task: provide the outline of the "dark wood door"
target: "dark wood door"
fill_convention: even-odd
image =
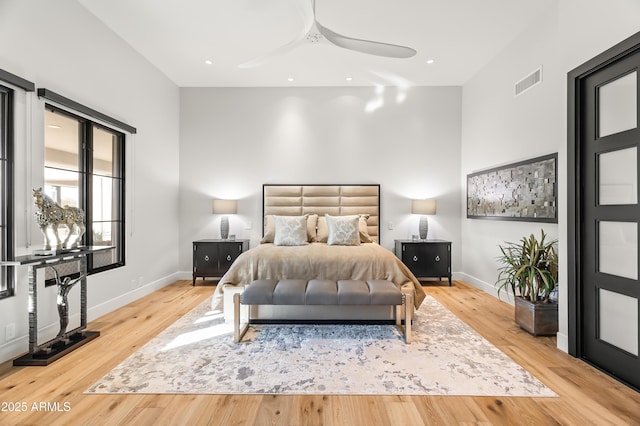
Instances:
[[[427,272],[427,276],[442,277],[449,276],[449,245],[446,243],[431,243],[423,246],[424,256],[426,260],[426,264],[428,268]]]
[[[578,142],[579,146],[580,200],[579,235],[581,248],[579,294],[581,356],[589,362],[633,386],[640,388],[639,321],[640,282],[638,278],[638,249],[640,210],[638,203],[638,169],[640,133],[638,113],[640,53],[634,53],[605,64],[582,79],[579,88],[581,101],[578,114],[580,126]]]
[[[408,243],[402,245],[402,260],[410,269],[416,277],[426,277],[429,272],[429,262],[425,252],[425,244],[418,244]]]
[[[225,242],[223,243],[219,243],[218,262],[218,273],[222,275],[227,272],[231,265],[235,260],[243,251],[243,244],[240,242]]]
[[[214,276],[218,274],[218,243],[204,242],[202,243],[194,243],[193,250],[194,248],[194,257],[193,261],[194,267],[194,272],[196,276]]]

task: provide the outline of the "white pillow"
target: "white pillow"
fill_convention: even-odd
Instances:
[[[359,225],[359,216],[331,216],[327,214],[325,216],[328,229],[327,245],[343,245],[354,246],[360,244]]]
[[[362,214],[358,215],[340,216],[350,218],[355,216],[359,216],[359,225],[360,243],[371,243],[376,240],[372,239],[368,232],[368,228],[367,219],[369,218],[370,214]],[[328,239],[328,231],[327,222],[325,217],[318,217],[317,222],[317,236],[315,241],[322,243],[327,243]]]
[[[306,245],[308,244],[307,223],[307,215],[302,216],[274,216],[275,227],[274,245],[281,246],[295,246]]]
[[[260,242],[261,243],[273,243],[275,234],[275,215],[268,215],[265,217],[264,228],[264,235]],[[316,242],[316,231],[318,218],[318,214],[313,214],[308,216],[307,222],[307,226],[308,242]]]

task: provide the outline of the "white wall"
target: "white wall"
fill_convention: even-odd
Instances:
[[[558,37],[557,14],[555,8],[539,19],[531,30],[523,34],[469,82],[463,87],[462,170],[461,179],[466,189],[466,175],[476,171],[556,152],[564,141],[561,135],[564,116],[562,109],[562,73],[557,67],[557,50],[553,47]],[[518,241],[521,236],[533,233],[539,234],[541,228],[556,238],[558,225],[549,224],[471,219],[462,219],[463,239],[463,269],[471,282],[491,292],[496,278],[496,258],[499,253],[498,244],[504,241]],[[514,98],[514,83],[539,67],[543,66],[543,83],[518,97]],[[563,167],[562,158],[559,158],[559,168]],[[466,192],[462,200],[466,203]]]
[[[437,215],[430,218],[430,237],[453,241],[453,271],[460,271],[460,141],[461,93],[459,87],[419,87],[403,93],[394,88],[387,88],[380,94],[373,88],[181,88],[180,170],[181,186],[180,266],[182,271],[191,271],[191,241],[203,238],[219,238],[219,218],[211,213],[211,198],[237,198],[239,214],[230,218],[230,232],[240,238],[250,238],[252,247],[258,244],[261,234],[261,192],[263,183],[380,183],[381,190],[382,245],[392,250],[394,239],[407,238],[417,233],[418,219],[410,214],[410,199],[437,197]],[[389,221],[395,225],[393,230],[388,229]],[[253,229],[244,229],[249,222]]]
[[[178,193],[179,91],[177,87],[75,1],[21,0],[1,0],[0,5],[0,68],[32,81],[40,88],[46,88],[136,127],[139,133],[127,137],[127,203],[126,266],[88,277],[89,321],[174,280],[178,269]],[[42,244],[42,236],[35,227],[32,217],[31,187],[42,186],[43,170],[43,120],[44,102],[34,94],[20,95],[17,108],[19,122],[16,140],[16,236],[19,254],[27,253]],[[27,348],[27,291],[26,268],[20,268],[15,297],[0,300],[0,362],[25,352]],[[41,315],[39,323],[43,337],[55,335],[58,325],[54,288],[39,292]],[[6,342],[4,324],[16,324],[17,337]],[[77,320],[78,302],[73,296],[69,297],[73,318]]]
[[[531,233],[539,233],[541,228],[559,239],[560,271],[560,287],[558,347],[567,351],[568,313],[566,286],[567,276],[567,189],[566,150],[567,72],[640,30],[640,2],[633,0],[594,1],[560,0],[557,6],[552,8],[519,36],[505,50],[463,87],[462,171],[462,181],[468,173],[557,151],[559,158],[559,225],[462,219],[462,267],[467,281],[492,293],[497,276],[496,258],[499,253],[498,245],[504,241],[515,241]],[[516,98],[513,94],[514,83],[540,66],[543,65],[543,84]]]

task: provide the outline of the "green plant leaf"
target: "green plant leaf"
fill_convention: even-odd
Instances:
[[[548,301],[550,293],[554,290],[557,282],[557,254],[555,247],[557,240],[546,241],[547,234],[542,229],[539,241],[533,233],[528,237],[522,237],[518,243],[506,242],[499,246],[501,254],[498,258],[498,278],[496,282],[499,298],[502,290],[508,291],[509,287],[514,296],[520,296],[528,299],[533,302]]]

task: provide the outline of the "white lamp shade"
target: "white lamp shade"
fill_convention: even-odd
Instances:
[[[213,199],[213,214],[237,214],[237,201],[235,200]]]
[[[426,200],[412,200],[411,214],[432,215],[436,213],[436,199],[428,199]]]

